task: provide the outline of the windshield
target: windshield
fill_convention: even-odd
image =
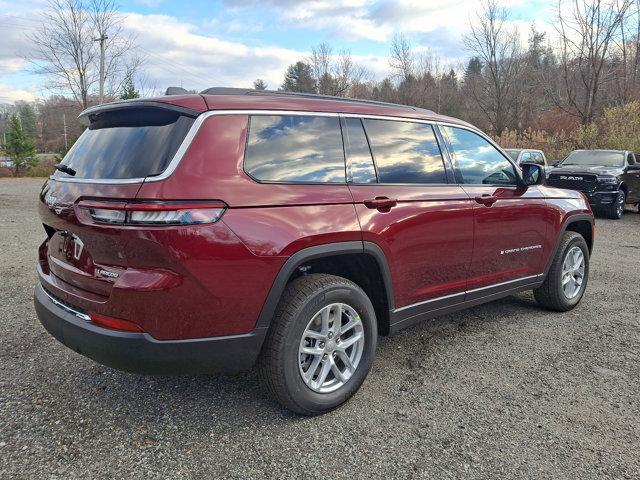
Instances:
[[[617,151],[587,150],[577,150],[570,153],[560,164],[564,166],[569,165],[601,166],[612,167],[624,166],[624,153]]]
[[[137,109],[119,110],[101,113],[92,116],[90,124],[64,158],[62,164],[70,167],[77,172],[72,178],[103,179],[134,179],[160,174],[166,167],[184,139],[194,120],[173,110],[145,107]],[[68,174],[58,171],[53,176],[63,178],[69,178]]]
[[[522,151],[518,149],[505,149],[505,151],[513,161],[517,161],[519,154]]]

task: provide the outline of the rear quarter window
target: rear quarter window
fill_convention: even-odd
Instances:
[[[62,163],[74,169],[77,173],[72,178],[87,179],[131,179],[157,175],[163,172],[175,154],[195,120],[170,109],[151,108],[127,109],[103,112],[92,116],[89,125],[66,155]],[[57,178],[71,178],[66,173],[57,172],[53,175]]]
[[[256,180],[263,182],[304,183],[345,183],[345,159],[339,120],[337,116],[273,115],[253,115],[250,119],[244,166],[246,173]]]

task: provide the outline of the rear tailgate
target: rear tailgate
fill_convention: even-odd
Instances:
[[[51,286],[64,296],[68,294],[94,301],[106,301],[116,280],[127,266],[127,255],[136,249],[131,243],[131,235],[124,236],[121,227],[92,223],[88,210],[77,206],[80,201],[129,201],[135,198],[145,178],[162,174],[175,155],[199,112],[162,104],[154,105],[140,102],[89,110],[83,117],[88,127],[64,158],[62,164],[76,172],[74,176],[58,171],[45,183],[40,196],[40,215],[48,237],[40,249],[40,265],[43,273],[49,275]]]

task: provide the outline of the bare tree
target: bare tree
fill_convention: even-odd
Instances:
[[[140,59],[130,55],[134,40],[124,34],[122,26],[123,19],[117,9],[113,0],[51,0],[42,15],[40,29],[28,37],[34,46],[34,53],[31,59],[38,72],[49,78],[48,88],[64,93],[69,92],[83,108],[89,107],[90,97],[94,88],[99,81],[99,54],[95,38],[106,37],[104,75],[109,97],[119,91],[128,75],[140,65]]]
[[[559,37],[560,57],[560,66],[558,91],[548,90],[556,104],[569,113],[578,117],[582,124],[592,123],[595,115],[603,85],[611,81],[613,76],[612,61],[612,50],[616,42],[624,38],[623,21],[626,13],[630,7],[632,0],[559,0],[557,6],[557,16],[556,29]]]
[[[311,66],[312,74],[316,81],[318,93],[328,95],[333,95],[333,79],[330,72],[332,60],[332,47],[326,43],[322,43],[317,46],[312,47],[312,52],[309,58],[308,62]]]
[[[402,34],[396,34],[392,40],[389,64],[392,69],[395,73],[402,81],[406,81],[413,77],[414,74],[415,60],[410,43],[406,37]]]
[[[498,136],[511,122],[512,107],[515,103],[519,92],[518,78],[522,67],[519,38],[516,31],[507,27],[506,22],[508,18],[506,10],[497,6],[496,0],[486,0],[483,6],[483,10],[477,15],[476,22],[471,24],[471,31],[464,39],[466,48],[477,56],[483,66],[482,75],[475,75],[472,83],[466,85],[467,89],[479,109],[489,122]]]
[[[351,54],[348,50],[341,51],[337,56],[333,54],[333,49],[328,43],[322,43],[312,48],[312,52],[307,61],[310,67],[317,86],[317,92],[320,94],[336,96],[348,96],[353,86],[367,80],[370,76],[369,72],[363,67],[354,63]]]
[[[628,102],[639,93],[640,67],[640,0],[634,0],[630,6],[620,25],[620,31],[619,40],[615,43],[614,48],[612,66],[615,85],[615,101],[620,105]]]

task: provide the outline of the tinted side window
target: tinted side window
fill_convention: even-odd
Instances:
[[[411,122],[365,119],[364,122],[378,172],[379,181],[383,183],[411,183],[424,184],[447,183],[446,174],[441,153],[432,126],[427,124]]]
[[[454,127],[443,127],[451,148],[457,169],[462,183],[469,184],[512,185],[516,184],[516,174],[513,166],[494,146],[481,136],[468,130]]]
[[[633,165],[634,163],[634,155],[631,153],[629,153],[627,157],[627,162],[629,165]]]
[[[344,133],[345,145],[347,157],[347,168],[350,181],[357,183],[373,183],[377,182],[376,174],[369,145],[363,127],[361,120],[357,118],[345,118],[345,124],[346,128]]]
[[[345,169],[342,137],[338,118],[319,116],[265,116],[257,115],[250,118],[249,134],[245,156],[245,171],[255,179],[261,181],[307,183],[345,183]]]
[[[521,157],[519,163],[532,162],[531,155],[529,152],[524,152]]]

